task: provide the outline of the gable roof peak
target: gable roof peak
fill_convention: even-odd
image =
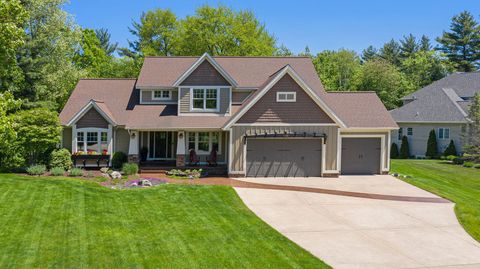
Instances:
[[[207,61],[226,79],[233,87],[237,87],[238,85],[237,83],[216,60],[206,52],[196,60],[178,79],[174,82],[173,87],[177,87],[195,70],[199,65],[205,61]]]

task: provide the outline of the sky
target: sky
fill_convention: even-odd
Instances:
[[[267,30],[276,37],[278,44],[283,44],[295,53],[303,52],[307,45],[313,54],[323,50],[336,50],[342,48],[351,49],[360,52],[370,45],[379,47],[392,38],[399,39],[411,33],[419,37],[424,34],[428,36],[433,40],[442,34],[443,30],[448,30],[453,16],[465,10],[470,11],[480,22],[480,2],[473,0],[401,0],[394,1],[384,0],[341,1],[307,0],[286,1],[282,0],[271,1],[253,0],[232,1],[228,0],[219,1],[192,0],[72,0],[65,6],[65,10],[72,14],[77,24],[85,28],[107,28],[111,34],[113,42],[118,42],[120,46],[128,46],[128,39],[135,40],[128,30],[133,21],[138,21],[142,12],[157,8],[170,9],[180,18],[194,14],[196,8],[205,4],[216,6],[221,4],[236,10],[251,10],[265,26]]]

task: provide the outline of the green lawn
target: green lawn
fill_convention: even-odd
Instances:
[[[164,185],[148,189],[111,190],[89,182],[66,178],[29,177],[10,174],[0,174],[0,252],[0,268],[330,268],[309,253],[287,239],[256,217],[242,202],[232,188],[220,186],[196,186]]]
[[[408,175],[412,177],[403,179],[407,182],[431,192],[448,199],[456,203],[455,209],[457,217],[466,230],[478,241],[480,241],[480,169],[470,168],[466,168],[437,160],[392,160],[391,167],[392,172],[397,172],[404,175]]]

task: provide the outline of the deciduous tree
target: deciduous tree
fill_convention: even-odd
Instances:
[[[318,53],[316,57],[313,58],[313,62],[317,72],[327,90],[340,90],[342,91],[351,89],[351,82],[355,74],[360,69],[360,59],[356,53],[353,51],[342,49],[338,51],[325,51]]]

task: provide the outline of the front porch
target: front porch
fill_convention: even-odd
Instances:
[[[210,174],[219,175],[223,175],[227,174],[228,138],[228,133],[217,130],[176,130],[172,131],[162,130],[129,130],[130,138],[128,157],[130,162],[139,162],[141,171],[164,172],[171,169],[202,169]],[[196,154],[196,160],[193,164],[190,159],[190,150],[194,150]],[[216,149],[216,158],[212,162],[212,150]]]

